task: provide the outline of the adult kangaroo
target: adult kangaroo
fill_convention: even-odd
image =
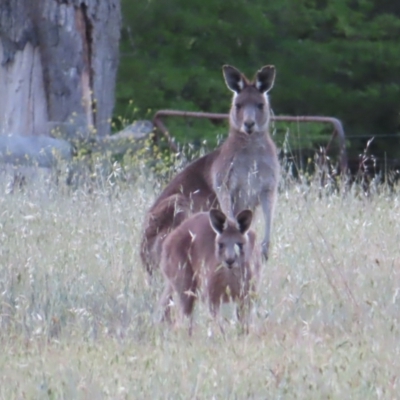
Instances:
[[[262,249],[264,257],[268,258],[273,211],[276,202],[279,173],[279,164],[275,145],[270,136],[269,130],[271,111],[267,94],[273,86],[275,75],[275,67],[271,65],[264,66],[257,72],[253,81],[249,81],[240,71],[226,64],[223,68],[223,73],[227,87],[234,93],[229,118],[229,136],[219,148],[196,160],[175,176],[162,192],[148,212],[141,247],[141,258],[146,268],[150,273],[159,265],[162,243],[169,232],[176,227],[192,213],[219,207],[228,217],[232,218],[243,209],[255,210],[261,203],[265,222]]]
[[[190,317],[190,324],[189,333],[192,329],[192,315],[195,301],[198,296],[198,289],[207,298],[212,315],[216,318],[220,306],[222,302],[236,301],[239,305],[238,316],[240,322],[245,323],[248,315],[250,303],[249,292],[254,290],[259,277],[261,258],[259,247],[256,243],[256,236],[254,231],[250,230],[253,214],[251,210],[242,210],[234,219],[230,219],[218,209],[213,209],[208,212],[197,213],[187,219],[171,232],[163,243],[160,267],[165,277],[165,288],[160,301],[160,306],[163,313],[163,318],[170,322],[170,304],[174,291],[177,295],[178,305],[182,316]]]

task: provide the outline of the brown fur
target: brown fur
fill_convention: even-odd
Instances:
[[[141,247],[141,258],[149,273],[159,265],[161,245],[166,235],[192,213],[209,210],[213,207],[222,209],[231,218],[241,210],[248,208],[254,211],[258,205],[262,206],[265,223],[264,238],[262,243],[264,256],[268,259],[271,226],[279,176],[279,165],[275,146],[269,134],[270,108],[267,93],[273,86],[275,71],[274,66],[266,66],[257,72],[255,80],[251,82],[232,66],[224,66],[223,70],[226,84],[234,93],[230,115],[230,126],[228,138],[219,148],[191,163],[168,184],[148,212]],[[174,204],[179,204],[178,213]]]
[[[161,269],[166,279],[165,289],[160,302],[165,318],[170,321],[170,310],[169,303],[172,299],[173,291],[177,294],[179,306],[184,316],[191,317],[197,293],[200,288],[208,300],[212,314],[216,316],[221,302],[238,301],[242,312],[237,315],[243,323],[246,300],[248,304],[248,295],[252,285],[252,278],[259,273],[260,268],[259,251],[254,251],[256,244],[255,231],[249,230],[252,218],[252,213],[249,209],[239,213],[235,220],[228,219],[221,211],[214,209],[209,212],[198,213],[186,220],[168,235],[163,245],[161,260]]]

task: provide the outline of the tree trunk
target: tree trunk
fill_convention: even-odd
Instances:
[[[85,133],[92,132],[103,138],[110,130],[110,120],[114,103],[114,93],[118,59],[118,48],[120,33],[120,0],[0,0],[0,134],[35,135],[49,135],[54,127],[68,123],[77,128],[68,131],[68,137],[75,134],[71,131],[80,130]],[[67,140],[72,138],[63,136]]]

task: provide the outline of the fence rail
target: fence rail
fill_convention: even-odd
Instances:
[[[339,163],[341,172],[346,172],[348,164],[344,129],[340,120],[334,117],[314,116],[273,116],[272,121],[280,121],[295,122],[299,123],[303,122],[314,123],[327,123],[333,125],[333,132],[325,148],[325,154],[329,152],[332,142],[336,139],[339,143]],[[163,120],[164,117],[200,118],[212,120],[223,120],[228,119],[229,115],[227,114],[217,113],[197,112],[173,110],[158,110],[153,117],[153,123],[166,139],[170,148],[174,151],[178,151],[177,146],[173,138],[170,134]]]

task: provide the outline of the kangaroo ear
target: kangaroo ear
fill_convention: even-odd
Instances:
[[[236,93],[240,93],[240,92],[245,86],[246,82],[243,76],[240,71],[233,67],[229,65],[224,65],[223,68],[223,73],[226,84],[228,88],[232,91]]]
[[[238,213],[236,217],[236,221],[237,221],[240,233],[244,234],[248,231],[251,225],[253,216],[253,212],[250,210],[246,209]]]
[[[227,219],[224,213],[217,209],[212,209],[209,211],[209,215],[210,223],[212,228],[217,234],[221,234],[224,230],[226,227],[226,221]]]
[[[257,72],[256,77],[256,81],[255,83],[258,90],[262,93],[266,93],[272,89],[274,83],[276,70],[274,66],[272,65],[268,65],[263,67]]]

